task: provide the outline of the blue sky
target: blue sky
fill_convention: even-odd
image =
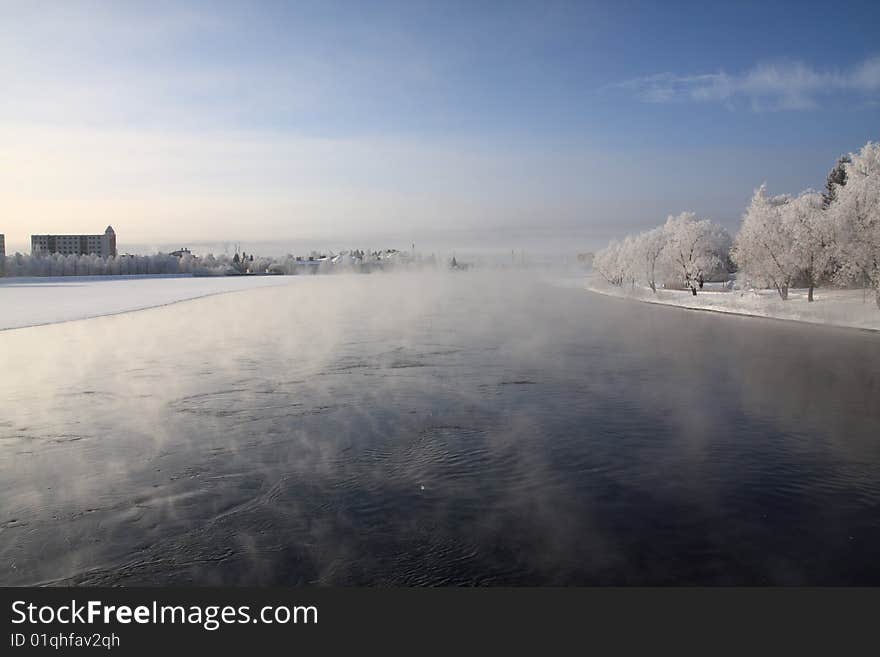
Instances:
[[[112,222],[125,242],[161,242],[202,238],[249,240],[346,237],[373,234],[401,240],[449,229],[488,236],[556,232],[588,244],[637,227],[661,223],[668,213],[691,209],[734,227],[754,187],[765,180],[775,193],[819,186],[836,157],[880,136],[880,10],[877,3],[692,3],[438,2],[86,3],[0,2],[0,137],[7,146],[0,162],[10,174],[0,185],[0,204],[8,243],[22,244],[30,232],[94,230]]]

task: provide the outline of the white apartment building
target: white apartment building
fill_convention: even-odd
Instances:
[[[31,255],[53,254],[70,255],[89,255],[94,254],[102,257],[117,256],[116,235],[112,227],[108,226],[104,234],[96,235],[31,235]]]

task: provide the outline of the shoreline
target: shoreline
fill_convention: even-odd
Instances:
[[[784,302],[773,298],[775,291],[769,291],[764,295],[728,297],[727,301],[739,301],[744,304],[751,303],[755,308],[740,307],[716,303],[724,298],[715,295],[735,295],[735,292],[702,291],[695,298],[687,291],[660,290],[655,294],[647,288],[631,291],[596,283],[588,277],[584,286],[587,291],[608,297],[686,310],[799,323],[869,332],[873,334],[880,332],[880,311],[872,301],[866,303],[858,302],[858,317],[824,317],[817,313],[813,316],[791,315],[799,309],[796,305],[790,305],[780,308],[779,304],[797,304],[801,300],[796,298]],[[824,300],[828,303],[834,303],[851,311],[856,304],[849,300]],[[827,307],[807,307],[803,310],[809,311],[817,308],[824,311]],[[848,298],[861,291],[848,290]],[[669,295],[666,299],[659,295]],[[821,299],[812,303],[822,303]],[[871,313],[875,313],[876,317],[870,317]]]

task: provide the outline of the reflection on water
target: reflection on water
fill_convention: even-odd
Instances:
[[[876,554],[880,546],[880,335],[687,312],[620,301],[511,274],[297,277],[288,286],[220,296],[132,314],[0,333],[0,583],[151,584],[757,584],[880,584]]]

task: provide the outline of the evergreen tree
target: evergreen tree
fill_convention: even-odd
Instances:
[[[847,181],[846,165],[851,163],[851,158],[848,154],[839,158],[837,163],[828,174],[824,192],[823,193],[823,206],[826,210],[837,197],[837,187],[841,187],[845,185]]]

